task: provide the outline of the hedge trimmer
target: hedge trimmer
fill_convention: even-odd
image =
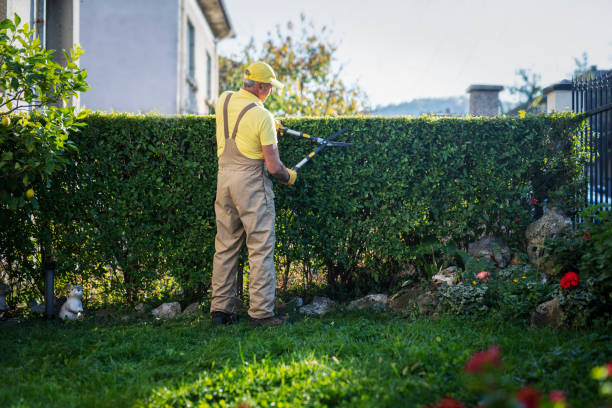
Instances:
[[[314,141],[322,145],[318,147],[310,153],[303,159],[297,164],[293,168],[293,170],[298,170],[309,161],[317,154],[323,149],[330,146],[342,147],[351,146],[351,143],[337,142],[333,140],[342,134],[348,131],[348,129],[341,129],[332,134],[331,136],[326,139],[321,138],[290,129],[283,127],[277,122],[277,131],[281,136],[287,134],[306,138]]]

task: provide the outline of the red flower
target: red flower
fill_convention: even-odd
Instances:
[[[531,199],[530,202],[530,204],[534,205],[538,202],[534,199]]]
[[[606,365],[608,376],[608,377],[612,377],[612,361],[611,361]]]
[[[452,398],[448,397],[444,397],[434,405],[426,407],[424,408],[464,408],[464,405],[460,402]]]
[[[519,222],[520,220],[520,218],[519,217],[515,217],[514,220],[515,222]]]
[[[578,276],[575,272],[571,271],[565,274],[561,280],[560,283],[561,288],[566,289],[573,286],[575,287],[578,286],[579,281],[579,277]]]
[[[487,370],[492,367],[500,367],[502,363],[500,355],[500,349],[498,345],[491,345],[488,350],[484,351],[479,351],[473,354],[467,362],[465,366],[465,370],[467,373],[476,374],[481,373]]]
[[[589,231],[587,230],[588,231],[584,231],[583,238],[586,240],[591,240],[592,237]]]
[[[556,403],[557,402],[564,402],[566,398],[564,392],[559,390],[552,390],[549,396],[549,400],[552,402]]]
[[[540,396],[540,392],[536,389],[527,385],[517,392],[516,399],[521,403],[522,403],[525,408],[538,408]]]

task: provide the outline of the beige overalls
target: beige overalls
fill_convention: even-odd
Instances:
[[[226,97],[223,108],[225,146],[218,162],[218,176],[215,206],[217,232],[215,242],[215,254],[213,264],[211,311],[219,311],[229,313],[235,312],[239,304],[237,296],[236,278],[238,257],[245,235],[249,256],[249,283],[250,307],[248,313],[252,318],[260,319],[273,316],[276,281],[274,262],[275,230],[275,211],[272,184],[265,169],[264,160],[247,158],[237,148],[235,139],[241,118],[257,104],[251,103],[241,111],[229,137],[228,108],[232,94]]]

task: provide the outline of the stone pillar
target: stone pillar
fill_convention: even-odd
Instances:
[[[499,85],[487,85],[473,84],[466,90],[470,95],[470,101],[469,114],[473,116],[495,116],[500,113],[499,92],[505,88]]]
[[[80,43],[80,0],[47,0],[46,5],[46,48],[56,50],[53,56],[56,62],[65,66],[66,62],[63,51],[68,51],[76,44]],[[79,102],[77,98],[76,100],[71,101],[71,105],[79,107]]]
[[[547,113],[560,112],[564,111],[568,112],[572,110],[572,83],[568,80],[564,80],[549,86],[543,89],[543,92],[547,99]]]

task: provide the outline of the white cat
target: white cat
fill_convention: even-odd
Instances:
[[[67,285],[65,289],[70,289],[69,295],[66,301],[62,306],[59,313],[59,317],[64,320],[74,320],[79,319],[83,317],[83,309],[82,304],[83,290],[81,285]]]

